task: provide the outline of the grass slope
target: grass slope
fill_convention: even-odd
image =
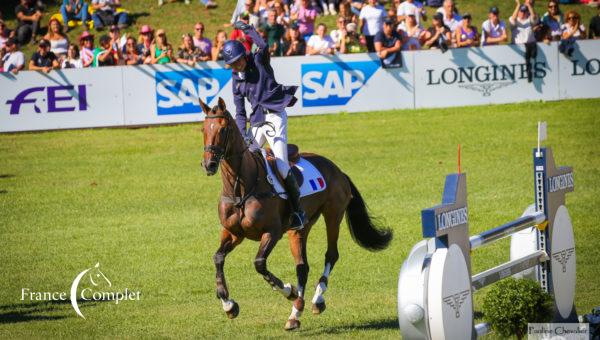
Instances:
[[[254,270],[252,262],[259,244],[246,241],[227,258],[225,269],[232,297],[240,303],[241,313],[235,321],[227,320],[215,295],[212,256],[218,245],[219,224],[216,209],[221,184],[218,177],[206,177],[200,167],[202,148],[200,124],[138,129],[105,129],[0,135],[0,226],[2,274],[0,280],[0,338],[61,337],[196,337],[219,338],[301,336],[357,338],[397,338],[396,293],[398,270],[410,249],[420,238],[420,210],[440,202],[445,175],[456,170],[456,145],[461,142],[463,153],[462,166],[468,177],[471,234],[518,217],[533,200],[531,151],[535,144],[537,120],[548,120],[550,140],[558,165],[573,165],[577,188],[567,198],[577,243],[577,312],[583,313],[600,304],[598,232],[600,193],[599,100],[570,101],[432,110],[393,111],[304,117],[290,120],[290,139],[306,151],[316,152],[331,158],[352,178],[374,213],[396,232],[389,250],[372,254],[356,246],[344,225],[339,244],[341,258],[331,276],[325,314],[317,317],[304,313],[301,331],[289,335],[282,330],[292,305],[269,287]],[[135,302],[81,304],[86,320],[77,317],[69,304],[21,302],[21,288],[37,291],[67,291],[76,274],[98,262],[115,289],[142,290],[142,300]],[[308,300],[321,273],[326,245],[323,220],[317,222],[309,239],[310,274]],[[270,269],[286,281],[295,282],[294,264],[284,237],[269,259]],[[473,269],[478,272],[508,259],[508,240],[477,251]]]

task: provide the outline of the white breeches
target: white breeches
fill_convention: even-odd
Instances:
[[[287,146],[287,115],[285,111],[280,114],[274,114],[270,113],[266,114],[266,122],[271,123],[263,125],[260,127],[252,127],[251,132],[254,138],[253,143],[255,143],[257,147],[261,147],[266,141],[272,150],[276,160],[277,169],[283,178],[286,177],[290,169],[288,161]]]

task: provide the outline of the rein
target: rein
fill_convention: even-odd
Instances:
[[[212,119],[223,118],[227,120],[228,124],[224,130],[223,146],[210,144],[204,146],[204,151],[212,153],[219,163],[225,160],[227,160],[233,157],[242,157],[244,153],[248,150],[247,144],[242,151],[236,154],[231,155],[227,155],[229,148],[229,139],[231,130],[230,123],[230,118],[226,115],[214,115],[212,116],[206,116],[205,119]],[[241,159],[235,172],[235,178],[232,183],[233,197],[222,197],[228,200],[241,210],[240,219],[243,213],[243,209],[241,209],[249,198],[253,196],[259,196],[254,194],[259,180],[259,176],[256,176],[253,184],[250,190],[247,191],[244,196],[237,196],[236,193],[238,191],[240,182],[240,172],[242,164]],[[260,164],[252,154],[252,158],[254,161],[258,172],[258,164]]]

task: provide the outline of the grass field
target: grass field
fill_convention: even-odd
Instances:
[[[206,27],[205,35],[212,40],[215,36],[218,29],[224,29],[229,33],[232,28],[224,28],[222,24],[229,23],[231,15],[238,0],[216,0],[219,5],[217,9],[207,10],[199,4],[197,0],[191,0],[191,5],[185,5],[182,0],[159,7],[156,0],[122,0],[123,7],[129,11],[133,20],[132,26],[125,31],[136,37],[141,25],[148,24],[155,28],[164,28],[170,41],[176,49],[181,43],[181,36],[185,33],[193,33],[193,26],[195,22],[202,21]],[[473,24],[480,30],[482,24],[487,18],[487,12],[491,6],[497,6],[500,10],[500,18],[506,22],[514,9],[514,1],[496,0],[457,0],[457,5],[461,13],[468,12],[473,15]],[[591,17],[597,14],[597,10],[584,5],[561,5],[561,9],[565,13],[569,10],[575,10],[581,14],[583,24],[588,27]],[[16,25],[14,15],[14,6],[20,0],[1,0],[0,9],[9,27],[13,29]],[[61,0],[44,0],[48,6],[47,15],[41,20],[44,30],[51,15],[59,12]],[[317,23],[324,22],[330,30],[335,28],[335,16],[318,16]],[[541,15],[547,11],[547,0],[537,0],[534,8]],[[70,41],[76,41],[82,30],[81,26],[69,32]],[[35,46],[28,45],[23,49],[28,59],[35,50]],[[430,17],[434,10],[427,7],[427,11]],[[387,9],[392,0],[383,3]],[[431,19],[423,25],[429,27]]]
[[[332,274],[326,295],[328,310],[321,316],[311,316],[309,308],[302,318],[302,329],[291,334],[282,330],[292,305],[269,287],[252,267],[258,244],[247,240],[227,258],[225,270],[232,298],[240,303],[241,312],[236,320],[227,320],[215,295],[213,254],[218,245],[219,224],[216,209],[221,184],[218,177],[207,177],[199,166],[202,153],[201,124],[135,129],[105,129],[0,135],[0,225],[2,274],[0,278],[0,338],[115,337],[195,337],[218,338],[302,336],[352,338],[397,338],[396,288],[399,269],[409,250],[420,238],[420,210],[440,202],[445,175],[456,170],[456,144],[462,144],[462,168],[468,175],[471,234],[518,217],[533,200],[531,151],[536,142],[536,121],[548,120],[549,136],[548,145],[553,147],[557,164],[574,166],[576,189],[567,198],[577,244],[577,305],[580,315],[600,304],[598,234],[600,181],[600,99],[433,110],[394,111],[303,117],[290,119],[290,139],[305,150],[331,157],[353,180],[376,216],[395,231],[395,238],[388,250],[372,254],[356,246],[344,225],[340,240],[340,260]],[[80,303],[85,319],[77,317],[70,303],[20,301],[23,287],[38,292],[68,292],[76,274],[98,263],[115,290],[141,290],[140,301]],[[311,234],[308,247],[310,268],[308,299],[322,270],[325,247],[324,223],[319,220]],[[270,256],[269,268],[284,280],[295,282],[295,270],[285,237]],[[478,272],[508,259],[508,239],[481,250],[474,257],[474,270]]]

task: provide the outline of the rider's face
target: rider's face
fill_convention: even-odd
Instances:
[[[238,59],[238,60],[231,64],[231,68],[236,72],[242,72],[245,70],[246,66],[247,63],[245,58],[243,57],[242,57]]]

